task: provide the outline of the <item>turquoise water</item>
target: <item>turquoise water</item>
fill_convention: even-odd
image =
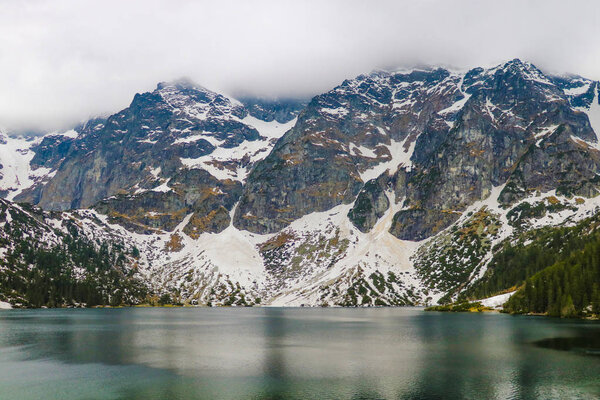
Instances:
[[[458,314],[425,312],[417,308],[338,309],[224,308],[126,308],[121,309],[8,310],[0,312],[0,399],[391,399],[499,399],[600,398],[600,356],[593,350],[600,348],[600,323],[495,314]]]

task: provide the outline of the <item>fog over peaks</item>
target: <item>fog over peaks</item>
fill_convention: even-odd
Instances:
[[[0,125],[13,131],[62,129],[95,115],[111,113],[127,106],[136,92],[153,90],[158,82],[187,77],[207,88],[238,96],[285,97],[307,97],[327,90],[344,80],[377,68],[406,67],[417,65],[451,65],[457,68],[492,65],[517,57],[531,62],[546,71],[575,73],[594,79],[600,79],[600,23],[600,2],[576,0],[568,2],[553,0],[492,2],[460,0],[369,1],[343,0],[320,1],[244,0],[209,1],[163,0],[52,0],[0,0]]]

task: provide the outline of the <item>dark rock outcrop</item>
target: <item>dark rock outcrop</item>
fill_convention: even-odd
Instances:
[[[264,121],[276,121],[280,123],[286,123],[296,118],[309,101],[307,101],[300,99],[269,99],[253,97],[241,97],[239,99],[246,108],[250,115]]]
[[[348,213],[348,217],[359,230],[364,233],[370,231],[381,217],[383,216],[390,206],[390,202],[385,193],[386,185],[388,178],[383,174],[379,179],[368,181],[362,188],[357,197],[353,207]]]

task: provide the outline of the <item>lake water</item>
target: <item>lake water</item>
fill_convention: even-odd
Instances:
[[[0,312],[0,399],[351,399],[503,399],[600,398],[600,354],[600,323],[495,314],[458,314],[425,312],[418,308],[339,309],[219,308],[126,308],[119,309],[8,310]]]

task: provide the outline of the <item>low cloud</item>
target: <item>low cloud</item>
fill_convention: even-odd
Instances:
[[[335,0],[329,1],[243,0],[231,1],[137,0],[119,1],[51,0],[0,0],[0,126],[17,131],[62,129],[94,115],[114,112],[127,106],[135,93],[152,90],[157,82],[186,76],[209,88],[229,93],[270,97],[310,96],[324,91],[351,77],[380,67],[437,64],[465,68],[481,65],[491,65],[517,57],[530,61],[542,68],[554,72],[570,72],[600,80],[600,23],[600,1],[493,1],[459,0],[371,1]]]

